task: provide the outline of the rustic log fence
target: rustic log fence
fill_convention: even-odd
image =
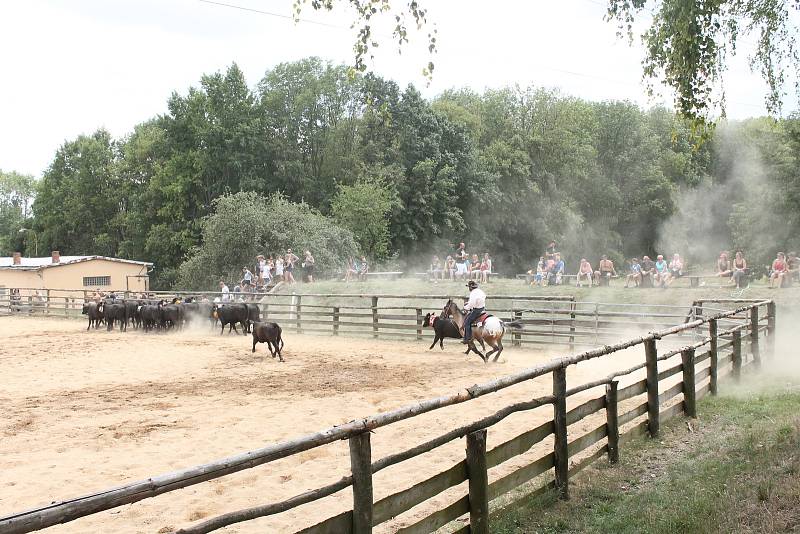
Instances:
[[[307,534],[336,533],[363,533],[466,481],[469,491],[446,506],[398,530],[406,534],[431,532],[463,516],[469,516],[469,524],[460,526],[455,532],[487,532],[491,517],[490,502],[522,487],[528,495],[554,486],[562,499],[569,498],[569,478],[603,456],[616,463],[626,441],[639,434],[658,435],[660,423],[680,414],[696,417],[696,400],[718,389],[718,378],[730,373],[736,379],[744,369],[755,368],[762,357],[774,357],[775,307],[772,301],[716,302],[720,305],[738,306],[624,341],[565,357],[450,394],[438,397],[245,453],[100,492],[0,518],[0,532],[11,534],[30,532],[241,471],[346,438],[350,443],[351,473],[333,483],[282,501],[220,515],[180,530],[185,533],[206,533],[235,523],[280,513],[352,487],[353,508],[300,531]],[[510,405],[478,421],[456,428],[416,446],[373,461],[369,432],[418,415],[465,402],[550,374],[553,380],[552,395]],[[463,436],[467,438],[465,458],[448,469],[375,502],[372,476],[378,471],[426,453]],[[572,365],[644,345],[644,362],[602,378],[567,389],[567,370]],[[488,429],[514,413],[531,410],[552,404],[553,418],[503,443],[487,449]],[[490,481],[489,470],[530,450],[552,435],[552,450],[496,479]],[[697,334],[699,341],[659,353],[659,344],[685,333]],[[592,415],[600,418],[598,425],[575,438],[569,428]],[[567,411],[567,398],[601,387],[605,390]],[[764,335],[767,342],[763,355],[758,344]],[[632,383],[619,388],[621,378]],[[681,361],[669,362],[678,355]]]
[[[487,298],[487,308],[505,321],[517,321],[523,328],[510,331],[505,341],[513,346],[540,345],[594,346],[619,340],[622,329],[632,334],[666,328],[682,321],[688,322],[702,316],[702,306],[696,300],[689,309],[684,306],[579,302],[572,296],[501,296]],[[431,337],[432,331],[423,325],[425,313],[440,313],[446,300],[462,298],[450,295],[272,294],[248,294],[248,302],[260,303],[262,319],[279,323],[285,331],[294,333],[357,336],[386,339],[407,339],[420,340]],[[0,312],[70,318],[80,318],[82,305],[91,295],[88,291],[49,289],[36,296],[33,289],[23,289],[21,297],[16,301],[8,294],[0,294]],[[148,292],[150,298],[167,299],[189,295],[213,299],[221,293]],[[707,313],[723,311],[721,307],[711,307],[714,303],[707,301],[705,309]]]

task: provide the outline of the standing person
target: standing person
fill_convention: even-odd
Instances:
[[[349,257],[347,263],[345,270],[345,278],[342,280],[345,282],[349,282],[353,277],[358,275],[358,271],[356,259]]]
[[[590,263],[583,257],[580,261],[579,267],[576,280],[576,287],[582,287],[582,280],[584,279],[587,281],[590,288],[592,287],[592,281],[594,272]]]
[[[267,261],[263,256],[261,256],[260,269],[260,277],[262,286],[265,288],[269,286],[272,280],[271,267],[271,262]]]
[[[556,253],[556,248],[557,246],[556,241],[552,240],[546,245],[545,256],[547,258],[554,258],[554,257]]]
[[[740,289],[748,285],[747,278],[748,269],[747,268],[747,263],[741,250],[736,251],[733,263],[733,270],[732,279],[736,286],[736,287]]]
[[[362,255],[361,258],[358,272],[359,280],[363,281],[366,280],[366,275],[369,270],[369,266],[366,257]]]
[[[617,275],[613,262],[608,259],[607,255],[602,255],[599,264],[598,269],[595,273],[597,285],[610,285],[610,279],[612,276],[616,277]]]
[[[293,272],[296,262],[300,259],[292,251],[292,249],[288,248],[286,254],[284,257],[284,280],[288,283],[295,283],[295,280],[293,276]]]
[[[483,254],[483,259],[480,266],[481,280],[482,283],[488,283],[489,279],[489,276],[492,272],[492,261],[490,257],[488,252]]]
[[[462,341],[463,344],[468,344],[472,336],[472,323],[479,318],[485,309],[486,294],[478,287],[478,283],[474,281],[469,281],[467,286],[470,290],[469,298],[464,310],[470,312],[464,319],[463,327],[464,331],[464,337]]]
[[[255,279],[255,283],[256,287],[260,287],[264,285],[263,271],[263,267],[266,262],[264,255],[258,254],[256,259],[253,272]]]
[[[278,255],[275,260],[275,278],[279,281],[285,281],[285,267],[284,260],[282,256]]]
[[[221,301],[224,303],[230,301],[230,291],[228,287],[224,281],[220,281],[219,284],[221,294]]]
[[[305,276],[308,283],[313,283],[313,278],[315,266],[315,261],[309,250],[305,250],[305,257],[302,265],[305,270]]]
[[[252,291],[253,278],[253,274],[247,267],[243,267],[242,271],[243,277],[241,283],[242,288],[243,292],[248,292]]]
[[[788,272],[788,263],[787,263],[783,252],[778,252],[776,257],[771,266],[771,270],[769,280],[769,288],[778,288],[782,287],[783,282]]]

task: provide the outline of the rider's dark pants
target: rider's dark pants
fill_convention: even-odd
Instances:
[[[477,320],[484,311],[484,308],[477,308],[470,311],[470,312],[465,319],[464,326],[464,340],[469,341],[472,336],[472,323]]]

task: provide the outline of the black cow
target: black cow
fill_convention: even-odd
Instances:
[[[443,350],[443,338],[452,338],[463,339],[463,338],[458,327],[452,319],[448,318],[442,318],[434,313],[428,313],[424,318],[423,326],[428,326],[433,327],[435,333],[435,337],[432,344],[429,348],[430,351],[438,341],[442,350]]]
[[[184,307],[180,304],[170,304],[161,306],[162,311],[161,322],[162,327],[166,329],[175,328],[179,329],[182,327],[184,318]]]
[[[246,332],[249,333],[251,332],[251,323],[255,323],[260,322],[260,309],[258,304],[252,303],[246,303],[244,304],[248,311],[248,321],[246,324]]]
[[[120,331],[126,331],[127,327],[127,309],[125,304],[121,303],[117,303],[110,300],[107,300],[98,306],[98,308],[104,316],[108,331],[113,330],[115,320],[120,322]]]
[[[236,323],[241,323],[243,330],[242,334],[246,334],[249,311],[245,304],[241,303],[229,303],[222,305],[214,304],[212,308],[212,315],[220,321],[221,325],[221,329],[220,336],[224,331],[225,326],[229,324],[229,335],[232,329],[238,334],[236,327]]]
[[[141,319],[139,311],[140,303],[138,300],[131,299],[127,299],[122,302],[126,308],[127,321],[136,329],[140,328],[141,323]]]
[[[281,352],[284,345],[281,335],[282,331],[279,325],[275,323],[248,321],[252,327],[253,347],[251,352],[256,352],[256,343],[266,343],[273,358],[277,355],[280,362],[284,362]]]
[[[141,307],[139,311],[144,331],[147,332],[155,328],[160,328],[162,321],[162,310],[160,306],[155,304],[146,304]]]
[[[84,302],[82,309],[82,314],[88,315],[89,323],[87,327],[87,332],[93,325],[95,329],[99,328],[99,327],[103,320],[103,315],[102,310],[96,302]]]

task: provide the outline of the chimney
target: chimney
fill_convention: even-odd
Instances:
[[[52,263],[60,263],[60,254],[58,250],[55,250],[51,252],[51,257]]]
[[[13,255],[13,265],[21,265],[21,253],[19,252],[14,252]]]

